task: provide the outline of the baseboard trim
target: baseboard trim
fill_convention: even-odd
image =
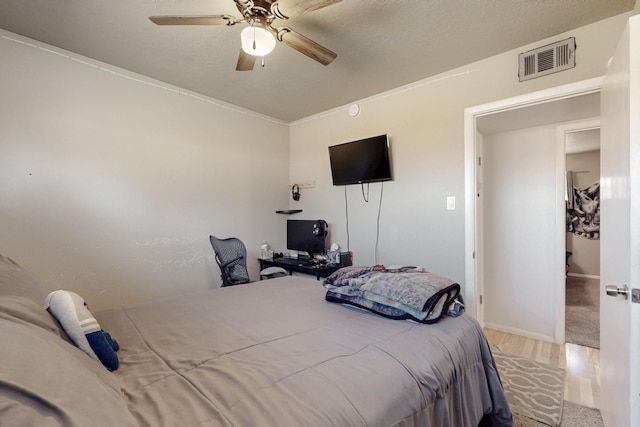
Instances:
[[[548,342],[555,343],[555,337],[545,335],[536,333],[531,331],[521,329],[487,322],[486,321],[484,327],[521,336],[538,340]]]
[[[596,279],[600,280],[600,276],[598,275],[594,275],[575,273],[569,273],[566,275],[573,277],[585,278]]]

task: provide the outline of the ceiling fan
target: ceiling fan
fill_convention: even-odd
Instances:
[[[272,51],[275,46],[277,40],[283,42],[290,47],[324,65],[328,65],[336,58],[337,54],[304,36],[285,26],[277,27],[272,26],[275,19],[285,20],[299,15],[305,12],[316,10],[337,3],[342,0],[233,0],[242,16],[241,20],[229,15],[175,16],[152,16],[148,18],[157,25],[221,25],[232,26],[236,24],[249,24],[241,33],[242,47],[239,54],[236,70],[241,71],[252,70],[257,57],[262,57],[262,66],[264,66],[264,56]]]

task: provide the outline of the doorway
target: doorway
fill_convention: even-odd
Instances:
[[[465,294],[470,312],[477,317],[481,324],[537,339],[559,343],[564,343],[565,296],[564,291],[565,269],[565,233],[564,168],[565,164],[564,135],[560,143],[556,141],[548,142],[562,128],[556,124],[582,120],[599,116],[599,91],[601,79],[585,81],[465,110],[465,143],[466,229],[465,257],[466,265]],[[541,193],[535,195],[545,202],[543,217],[535,206],[524,206],[528,203],[527,192],[532,190]],[[541,138],[548,140],[542,150],[532,154],[525,149],[527,145],[539,149]],[[539,166],[545,169],[543,188],[537,183]],[[522,131],[529,134],[518,148],[508,141],[521,141]],[[501,187],[487,199],[494,183],[500,183]],[[594,105],[595,110],[583,110],[585,105]],[[596,102],[585,102],[594,97]],[[493,227],[486,226],[493,221]],[[498,233],[491,237],[488,233]]]
[[[591,127],[586,123],[584,129],[568,130],[565,134],[565,140],[567,184],[567,224],[566,243],[567,265],[565,315],[565,342],[600,349],[600,220],[600,127]]]

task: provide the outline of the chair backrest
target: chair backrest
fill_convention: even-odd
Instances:
[[[210,241],[215,253],[215,259],[221,270],[222,286],[228,286],[240,284],[249,283],[250,280],[246,263],[246,248],[242,241],[237,238],[233,238],[219,239],[211,234]]]

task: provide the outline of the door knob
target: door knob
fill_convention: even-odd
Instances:
[[[622,287],[619,287],[615,285],[606,285],[605,289],[608,296],[612,296],[615,297],[619,295],[625,296],[624,297],[624,299],[628,299],[629,289],[627,285],[623,285]]]

